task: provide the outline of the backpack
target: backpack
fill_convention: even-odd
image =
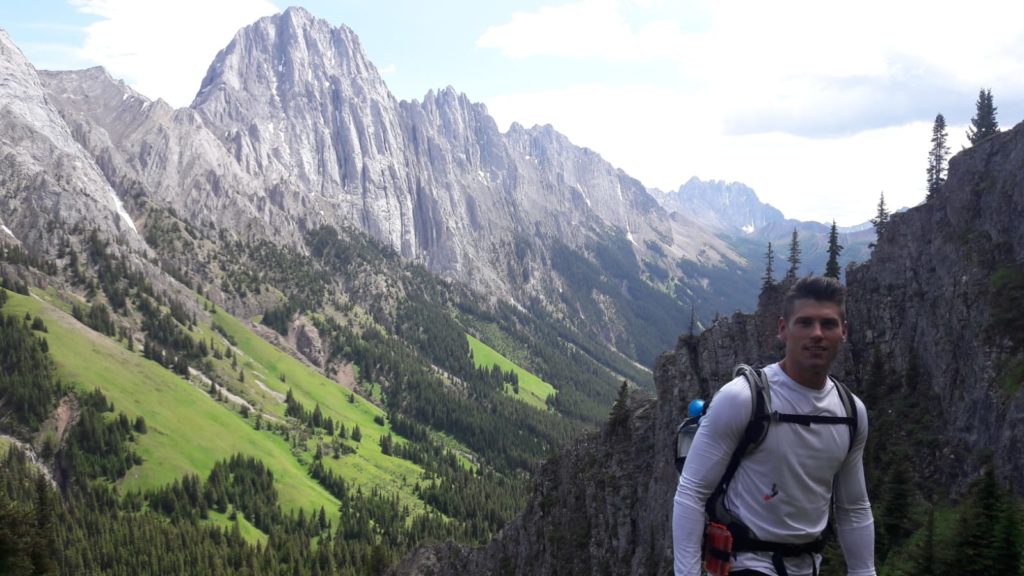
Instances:
[[[786,574],[782,558],[822,552],[832,534],[832,522],[828,523],[826,530],[816,539],[810,543],[797,545],[766,542],[756,539],[750,530],[737,519],[724,505],[724,496],[733,477],[745,455],[758,447],[764,440],[771,425],[775,423],[790,423],[808,426],[812,424],[846,425],[851,429],[848,451],[852,449],[857,432],[858,418],[854,396],[848,387],[834,380],[847,416],[830,416],[791,414],[781,414],[771,409],[771,391],[766,377],[762,369],[755,369],[745,364],[738,364],[733,371],[733,377],[744,376],[750,388],[752,405],[751,417],[722,477],[706,504],[706,511],[709,522],[727,527],[732,537],[732,551],[764,551],[773,553],[773,563],[780,576]],[[699,416],[695,422],[693,417],[686,419],[676,432],[681,435],[685,427],[699,425]],[[686,455],[677,452],[676,461],[679,472]],[[712,401],[707,401],[700,416],[705,415]]]

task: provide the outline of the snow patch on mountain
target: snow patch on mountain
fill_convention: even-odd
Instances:
[[[125,209],[120,199],[112,189],[110,195],[114,202],[117,213],[128,225],[134,232],[139,233],[131,217]]]

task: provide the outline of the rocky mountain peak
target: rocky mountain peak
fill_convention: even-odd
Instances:
[[[37,251],[45,253],[53,250],[60,239],[52,230],[85,221],[110,238],[119,238],[135,249],[144,250],[144,244],[121,200],[103,177],[95,162],[74,138],[69,127],[55,107],[36,70],[13,43],[5,31],[0,30],[0,103],[0,146],[5,159],[0,165],[0,209],[10,235]]]
[[[377,70],[367,57],[356,34],[346,26],[333,27],[325,20],[316,18],[304,9],[293,7],[279,14],[262,18],[255,23],[240,30],[225,49],[220,51],[209,68],[192,107],[202,109],[217,96],[219,89],[248,92],[258,87],[257,95],[263,95],[270,88],[271,96],[282,97],[290,95],[318,95],[341,78],[374,87],[377,92],[387,92]]]
[[[743,183],[717,180],[703,181],[696,177],[692,177],[675,192],[667,194],[666,201],[676,208],[689,212],[695,213],[716,227],[732,231],[742,231],[748,235],[761,230],[770,225],[784,222],[786,219],[780,211],[770,205],[761,202],[754,191]]]

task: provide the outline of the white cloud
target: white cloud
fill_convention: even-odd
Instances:
[[[1019,109],[1024,101],[1024,36],[1019,33],[1024,5],[982,0],[969,6],[947,2],[897,2],[873,0],[842,4],[803,0],[782,3],[757,0],[701,2],[685,5],[641,1],[583,0],[515,15],[506,23],[486,30],[477,45],[497,49],[510,58],[534,57],[539,66],[565,57],[600,62],[664,60],[673,64],[671,71],[640,86],[623,86],[610,77],[591,84],[554,86],[540,92],[501,95],[487,99],[488,108],[503,126],[514,120],[524,124],[550,123],[577,144],[589,147],[649,186],[673,190],[692,176],[743,182],[790,217],[854,225],[872,217],[881,190],[892,208],[917,205],[923,198],[931,124],[937,111],[946,113],[951,150],[959,150],[978,88],[991,87],[1002,110]],[[1017,119],[1003,120],[1007,128]]]
[[[86,40],[80,52],[80,57],[103,66],[115,77],[123,79],[148,98],[162,98],[177,107],[189,105],[199,88],[206,70],[220,49],[224,48],[238,30],[264,16],[277,13],[278,9],[267,0],[178,0],[174,2],[158,2],[131,0],[76,0],[72,3],[81,11],[102,18],[86,28]]]
[[[808,136],[835,136],[922,120],[942,106],[976,94],[981,86],[1000,86],[996,94],[1024,96],[1024,75],[1019,74],[1024,45],[1018,24],[1024,17],[1024,5],[982,0],[968,7],[947,2],[897,2],[874,0],[842,4],[803,0],[782,3],[751,0],[696,3],[681,13],[679,7],[644,1],[580,0],[571,4],[543,7],[532,13],[515,13],[508,22],[485,30],[476,45],[499,50],[510,59],[537,56],[611,62],[664,60],[675,62],[676,70],[660,80],[666,85],[687,84],[705,95],[703,99],[714,102],[723,125],[731,132],[748,133],[781,131]]]
[[[478,46],[484,48],[496,48],[510,58],[524,58],[537,55],[576,58],[598,58],[613,61],[639,61],[655,59],[675,52],[684,38],[676,22],[654,19],[635,31],[622,15],[615,0],[582,0],[575,3],[541,8],[535,13],[515,12],[508,23],[488,28],[477,41]]]

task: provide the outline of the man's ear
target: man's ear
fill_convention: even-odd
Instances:
[[[777,338],[784,341],[786,336],[785,334],[786,328],[786,321],[784,317],[780,316],[777,321]],[[845,324],[844,326],[844,338],[845,336]]]

